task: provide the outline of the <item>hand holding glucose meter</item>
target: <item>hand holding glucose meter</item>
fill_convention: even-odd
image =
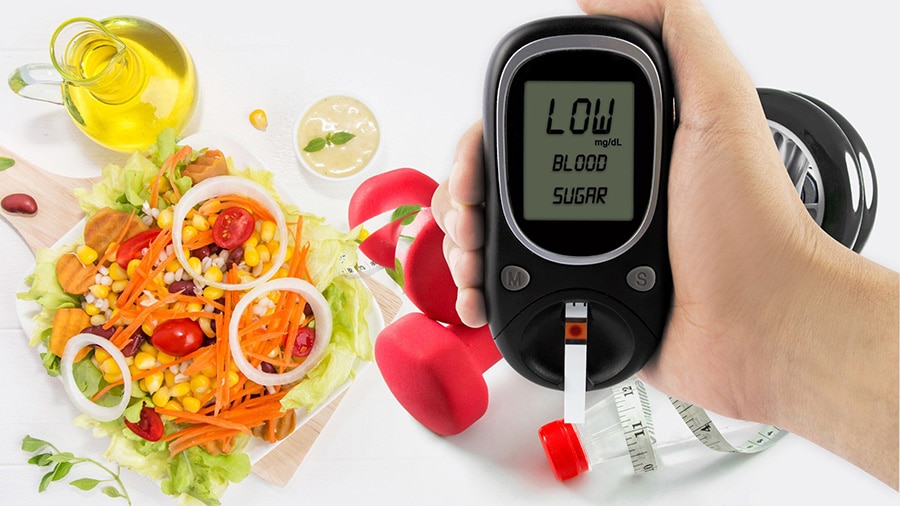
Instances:
[[[612,17],[579,16],[551,18],[526,24],[505,37],[493,54],[486,82],[484,136],[486,187],[485,218],[485,296],[489,326],[502,355],[517,372],[534,382],[550,388],[592,390],[612,386],[638,371],[656,350],[671,309],[672,285],[667,245],[667,187],[670,152],[675,123],[672,85],[664,52],[652,35],[629,21]]]

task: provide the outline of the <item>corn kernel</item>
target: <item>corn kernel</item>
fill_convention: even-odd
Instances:
[[[260,261],[260,256],[256,246],[245,246],[244,248],[243,259],[247,266],[252,267],[259,265]]]
[[[270,220],[264,220],[261,224],[259,233],[261,242],[267,243],[273,240],[276,232],[276,223]]]
[[[170,388],[174,386],[175,384],[175,373],[167,369],[164,372],[164,382],[166,386]]]
[[[124,375],[120,372],[116,373],[111,372],[109,373],[104,373],[102,376],[104,380],[108,383],[114,383],[122,380]]]
[[[211,300],[217,300],[224,296],[224,290],[216,287],[208,286],[204,288],[203,292],[203,296]]]
[[[100,326],[106,323],[107,322],[107,318],[105,314],[101,312],[101,314],[91,316],[90,319],[91,325],[96,326]]]
[[[200,400],[194,397],[188,396],[181,399],[184,410],[192,413],[196,413],[201,409],[202,405]]]
[[[169,388],[163,384],[152,396],[151,399],[154,405],[159,406],[164,406],[168,403],[170,399]]]
[[[190,383],[186,381],[181,382],[177,383],[169,389],[169,393],[171,397],[180,398],[191,393]]]
[[[267,115],[264,110],[260,109],[254,109],[249,115],[249,120],[252,126],[256,129],[261,131],[265,131],[268,125]]]
[[[191,301],[193,302],[190,302],[186,305],[185,310],[192,313],[197,312],[201,312],[203,309],[203,305],[200,303],[195,301]]]
[[[155,356],[151,354],[144,351],[140,351],[134,356],[135,366],[138,370],[149,370],[157,365],[157,361]]]
[[[96,250],[86,245],[80,245],[76,250],[76,255],[81,262],[85,265],[93,264],[97,259],[99,255]]]
[[[141,324],[141,328],[144,333],[148,335],[152,335],[155,329],[157,322],[149,319]],[[149,344],[148,342],[144,344]]]
[[[229,388],[234,386],[241,380],[237,372],[233,370],[229,370],[227,376],[227,385]]]
[[[110,358],[110,354],[103,348],[98,346],[94,348],[94,357],[97,361],[98,364],[103,363],[106,359]]]
[[[100,313],[100,309],[93,303],[86,303],[83,308],[86,313],[91,316],[97,315]]]
[[[198,213],[197,213],[192,216],[191,224],[197,231],[202,232],[207,230],[210,228],[210,224],[204,216]]]
[[[190,387],[192,391],[196,394],[201,394],[206,393],[209,389],[211,383],[209,377],[201,374],[192,377],[190,381]]]
[[[249,238],[242,244],[245,250],[250,247],[254,247],[259,244],[259,235],[257,232],[253,232]]]
[[[214,282],[219,283],[224,279],[224,275],[222,271],[218,266],[212,265],[207,270],[204,274],[204,279]],[[245,253],[245,259],[246,257],[246,251]]]
[[[165,365],[170,363],[174,361],[175,357],[168,354],[162,351],[158,351],[156,357],[157,361],[161,364]]]
[[[148,391],[145,379],[141,378],[138,382],[138,387],[141,391],[146,392]]]
[[[174,273],[175,272],[182,268],[180,263],[177,258],[174,258],[168,262],[165,267],[166,272]]]
[[[141,260],[136,258],[128,262],[126,269],[126,273],[129,278],[133,277],[137,269],[141,262]]]
[[[145,391],[151,394],[155,393],[158,390],[163,386],[164,382],[164,375],[162,371],[157,371],[142,379],[145,386]]]
[[[260,262],[265,263],[270,262],[271,258],[271,253],[268,247],[263,244],[261,244],[256,247]]]
[[[215,337],[216,334],[214,329],[212,327],[210,318],[202,317],[198,319],[198,322],[202,331],[205,336],[210,338]]]
[[[200,371],[202,375],[206,376],[208,378],[212,378],[216,376],[217,372],[214,366],[210,366],[205,368]]]
[[[158,351],[156,347],[150,342],[145,341],[140,344],[139,350],[151,354],[155,357]]]
[[[118,263],[113,262],[109,267],[109,275],[112,280],[115,281],[127,280],[129,276],[128,275],[125,269],[121,267]]]
[[[189,242],[193,238],[197,236],[199,232],[196,228],[190,225],[182,227],[182,240],[185,242]]]
[[[172,226],[174,215],[174,206],[170,206],[162,210],[161,210],[157,218],[157,225],[162,229],[170,229]]]
[[[122,280],[114,280],[111,285],[110,288],[113,293],[122,293],[128,284],[128,279]]]
[[[194,271],[199,274],[202,270],[202,262],[198,257],[189,256],[188,259],[188,266]]]
[[[112,373],[121,375],[121,371],[117,362],[112,357],[108,357],[101,362],[98,367],[101,372],[105,374]]]
[[[90,293],[94,295],[96,298],[101,299],[107,298],[110,292],[110,287],[105,285],[99,284],[94,284],[89,289]]]
[[[181,404],[176,400],[169,400],[163,408],[168,410],[175,411],[179,411],[183,410],[183,408]]]

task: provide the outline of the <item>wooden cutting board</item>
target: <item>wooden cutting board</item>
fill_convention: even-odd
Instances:
[[[16,163],[11,167],[0,172],[0,199],[12,193],[27,193],[37,201],[38,213],[30,216],[10,213],[0,209],[0,215],[17,231],[32,250],[51,246],[85,217],[71,191],[76,188],[90,188],[99,178],[78,179],[60,176],[38,168],[5,148],[0,147],[0,157],[12,158]],[[290,480],[343,398],[342,394],[333,401],[281,443],[272,451],[253,465],[253,472],[273,484],[283,486]],[[386,286],[370,278],[364,278],[381,310],[385,323],[391,322],[401,307],[402,301],[399,296]]]

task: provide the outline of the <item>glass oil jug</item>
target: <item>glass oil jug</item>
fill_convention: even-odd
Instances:
[[[87,18],[73,18],[60,25],[52,36],[50,47],[52,66],[44,64],[30,64],[17,68],[9,78],[10,88],[21,96],[64,105],[75,124],[89,137],[100,144],[114,150],[126,152],[145,149],[156,141],[157,135],[164,129],[170,127],[178,134],[182,133],[191,120],[198,101],[198,84],[193,60],[182,43],[164,28],[146,19],[121,16],[98,21]]]

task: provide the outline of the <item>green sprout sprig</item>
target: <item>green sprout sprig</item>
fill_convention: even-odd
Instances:
[[[5,157],[0,157],[0,171],[2,171],[13,166],[16,163],[13,159]]]
[[[349,132],[339,131],[341,132],[327,133],[325,137],[318,137],[311,139],[303,149],[307,152],[316,152],[321,150],[328,146],[345,144],[355,137],[355,135]]]
[[[42,478],[38,489],[40,493],[46,490],[52,482],[59,481],[66,477],[74,466],[85,463],[92,464],[98,467],[110,475],[110,478],[104,479],[83,478],[72,480],[69,484],[83,491],[89,491],[104,483],[111,483],[115,481],[115,485],[107,485],[101,488],[101,492],[111,498],[123,498],[131,506],[131,501],[118,472],[115,472],[93,459],[74,456],[71,452],[62,452],[55,446],[49,442],[26,435],[21,446],[23,451],[34,454],[27,462],[42,467],[52,467]]]

